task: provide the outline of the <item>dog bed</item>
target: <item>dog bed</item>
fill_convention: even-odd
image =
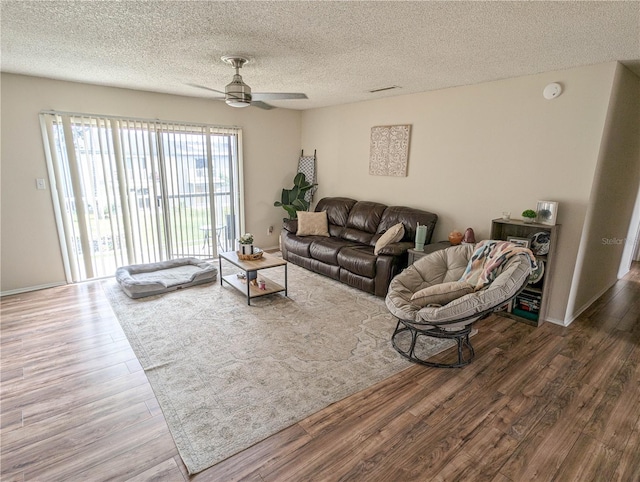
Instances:
[[[213,265],[195,258],[181,258],[161,262],[126,266],[118,268],[115,275],[117,281],[123,291],[131,298],[138,298],[160,294],[200,284],[211,282],[216,280],[218,269]]]

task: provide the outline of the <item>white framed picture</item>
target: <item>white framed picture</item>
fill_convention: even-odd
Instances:
[[[550,201],[538,201],[537,204],[537,210],[536,208],[537,216],[536,221],[539,223],[549,225],[555,225],[556,223],[558,207],[558,202]]]

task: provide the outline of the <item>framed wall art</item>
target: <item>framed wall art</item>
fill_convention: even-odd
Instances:
[[[407,168],[411,125],[394,125],[392,126],[376,126],[371,128],[370,154],[369,173],[371,175],[406,177],[407,173]]]
[[[536,208],[537,216],[536,221],[539,223],[549,225],[555,225],[556,223],[558,207],[558,202],[548,201],[538,201],[537,204],[537,210]]]

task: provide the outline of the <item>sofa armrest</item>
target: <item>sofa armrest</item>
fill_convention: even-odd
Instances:
[[[379,250],[378,255],[383,255],[400,256],[407,252],[407,250],[413,247],[415,243],[406,241],[402,242],[390,243]]]
[[[291,233],[295,234],[297,233],[298,225],[298,220],[296,219],[284,219],[283,222],[283,229]]]

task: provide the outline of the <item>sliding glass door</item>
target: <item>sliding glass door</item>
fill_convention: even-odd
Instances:
[[[180,257],[213,258],[220,251],[231,250],[242,223],[240,208],[240,161],[241,129],[174,123],[153,120],[133,119],[49,112],[41,114],[41,118],[62,248],[69,281],[80,281],[113,275],[117,266],[153,262]]]

